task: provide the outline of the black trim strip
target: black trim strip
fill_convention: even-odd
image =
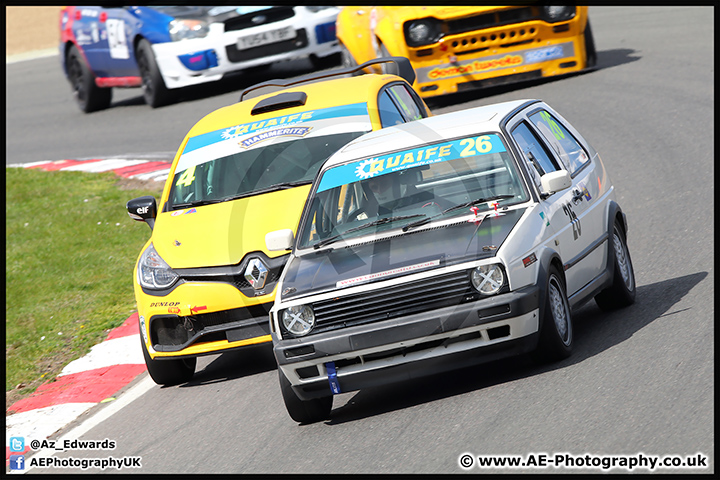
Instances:
[[[605,234],[584,250],[580,254],[570,261],[564,265],[564,270],[567,270],[572,267],[578,263],[591,253],[603,243],[607,240],[609,236],[607,232]]]

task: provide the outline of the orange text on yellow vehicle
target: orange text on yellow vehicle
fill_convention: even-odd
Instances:
[[[337,33],[343,48],[359,63],[371,58],[388,55],[409,57],[417,76],[414,87],[422,97],[429,97],[496,85],[578,72],[593,67],[596,62],[596,53],[586,7],[525,5],[521,6],[488,7],[345,7],[337,18]]]

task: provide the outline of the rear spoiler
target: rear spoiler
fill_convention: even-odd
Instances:
[[[266,87],[280,87],[284,88],[304,83],[312,82],[327,78],[349,75],[360,75],[367,72],[364,70],[377,65],[391,63],[390,71],[406,80],[411,86],[416,79],[416,75],[408,58],[396,56],[398,57],[387,57],[375,59],[354,67],[347,68],[303,76],[296,79],[283,80],[279,79],[266,81],[247,88],[241,93],[239,101],[243,101],[246,95],[251,92]]]

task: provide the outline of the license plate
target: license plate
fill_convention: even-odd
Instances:
[[[256,34],[238,38],[237,43],[237,48],[241,50],[278,42],[294,38],[296,37],[296,30],[291,26],[280,29],[272,30]]]

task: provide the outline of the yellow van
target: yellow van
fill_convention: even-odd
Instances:
[[[596,51],[588,17],[588,7],[564,6],[516,5],[518,6],[454,7],[425,6],[419,7],[344,7],[338,16],[336,26],[342,52],[344,66],[348,67],[376,58],[392,56],[403,56],[409,59],[417,75],[414,87],[423,98],[479,88],[577,72],[594,67],[596,63]]]
[[[277,282],[290,252],[270,252],[265,245],[265,233],[285,228],[295,229],[314,178],[324,160],[347,143],[366,132],[427,117],[430,111],[411,86],[415,76],[406,58],[385,59],[401,75],[362,73],[377,64],[377,60],[354,68],[319,73],[294,80],[274,80],[253,86],[242,93],[240,102],[216,110],[198,121],[185,137],[175,157],[159,203],[151,195],[130,200],[126,205],[130,217],[147,223],[153,231],[134,268],[134,289],[138,309],[142,348],[148,370],[155,383],[166,385],[184,383],[192,378],[198,356],[271,341],[268,314],[275,297]]]

